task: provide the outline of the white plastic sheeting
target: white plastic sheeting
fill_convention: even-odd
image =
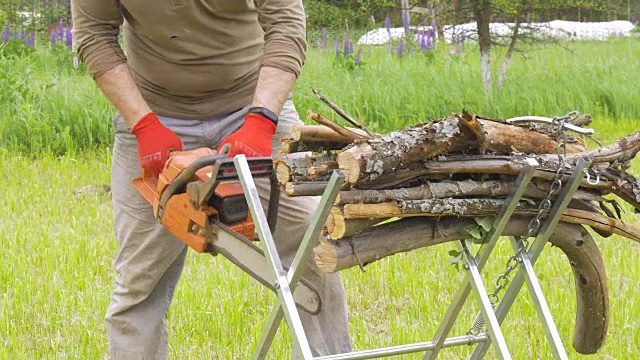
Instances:
[[[542,34],[550,36],[555,38],[569,40],[605,40],[610,37],[626,37],[631,36],[631,30],[635,27],[630,21],[594,22],[577,22],[556,20],[545,23],[537,23],[523,24],[523,27],[527,27],[536,28]],[[404,37],[404,28],[390,28],[389,32],[386,28],[377,28],[361,36],[357,43],[359,45],[375,45],[386,44],[392,39],[398,39]],[[468,36],[476,33],[476,22],[445,27],[445,39],[449,43],[458,39],[462,33]],[[511,34],[514,23],[494,23],[490,25],[492,33],[499,36],[507,36]],[[415,31],[428,31],[432,27],[426,26],[424,27],[410,27]]]

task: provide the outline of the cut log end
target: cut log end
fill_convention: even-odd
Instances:
[[[280,184],[285,184],[291,181],[291,172],[289,166],[283,161],[278,161],[277,165],[276,166],[276,177],[277,179]]]
[[[387,219],[385,218],[350,219],[346,219],[340,207],[333,206],[325,224],[325,232],[331,240],[338,240],[361,232]]]
[[[328,273],[332,273],[337,271],[336,267],[338,262],[336,248],[337,243],[333,244],[329,241],[325,240],[321,240],[318,245],[314,249],[314,260],[316,265],[321,272]]]
[[[360,178],[361,166],[360,158],[358,156],[359,152],[355,151],[344,151],[338,155],[338,165],[345,175],[346,182],[353,184],[357,183]],[[351,149],[357,149],[356,147]]]

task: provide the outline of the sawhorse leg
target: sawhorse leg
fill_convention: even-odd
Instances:
[[[460,241],[463,253],[466,260],[465,266],[469,272],[470,281],[469,282],[479,302],[481,312],[487,322],[487,326],[491,342],[496,349],[499,359],[506,360],[512,359],[507,347],[506,343],[487,293],[482,281],[476,262],[465,241]]]
[[[567,359],[566,353],[559,336],[558,332],[543,295],[536,275],[533,270],[533,266],[540,255],[549,238],[555,229],[583,177],[583,172],[590,164],[591,160],[579,159],[567,183],[560,193],[556,202],[550,211],[528,253],[522,254],[522,264],[510,284],[496,311],[497,321],[501,324],[514,302],[516,297],[524,283],[526,281],[533,298],[536,309],[544,327],[547,338],[551,345],[555,357],[559,359]],[[470,359],[482,359],[488,350],[487,343],[478,345]],[[520,246],[522,244],[515,244],[513,248],[517,250],[516,245]]]
[[[492,228],[486,236],[488,242],[483,245],[476,259],[478,271],[481,271],[495,247],[500,236],[504,230],[533,175],[538,164],[534,159],[528,158],[523,169],[516,180],[516,189],[512,195],[506,199],[505,204],[496,217]],[[425,354],[424,359],[435,359],[440,351],[443,347],[445,340],[449,334],[465,302],[471,291],[472,273],[467,273],[459,289],[454,297],[453,301],[448,308],[442,321],[433,339],[435,345],[434,349],[429,351]]]
[[[270,314],[253,356],[254,359],[262,359],[266,356],[283,317],[291,331],[294,345],[304,360],[313,358],[292,294],[301,277],[312,250],[317,241],[333,203],[344,181],[344,176],[334,172],[322,197],[319,206],[312,219],[303,238],[302,242],[293,260],[288,272],[284,270],[268,225],[250,169],[243,155],[238,155],[233,159],[244,191],[259,238],[265,249],[265,255],[276,276],[276,291],[278,299]]]

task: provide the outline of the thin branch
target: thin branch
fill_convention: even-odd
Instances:
[[[350,139],[353,141],[358,140],[366,139],[367,137],[363,136],[348,129],[339,124],[336,123],[318,113],[313,112],[309,109],[308,115],[311,119],[317,122],[322,125],[326,126],[331,129],[337,133]]]
[[[348,122],[354,126],[364,131],[371,137],[375,137],[377,135],[366,128],[360,123],[354,119],[343,110],[323,95],[316,89],[312,89],[312,92],[318,96],[321,101],[322,101],[332,109],[339,115]]]

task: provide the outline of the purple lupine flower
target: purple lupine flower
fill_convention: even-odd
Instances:
[[[57,31],[57,36],[58,36],[57,40],[62,41],[63,41],[64,31],[65,30],[64,23],[62,19],[60,19],[58,24]]]
[[[25,39],[25,30],[26,29],[22,28],[20,36],[20,39],[23,40]]]
[[[401,41],[399,41],[397,45],[397,53],[398,57],[402,57],[403,53],[403,42]]]
[[[19,33],[17,27],[16,28],[13,35],[14,40],[18,40],[19,38]]]
[[[346,34],[344,40],[344,49],[343,56],[346,57],[347,57],[349,53],[351,48],[348,34]]]
[[[70,27],[66,29],[66,45],[70,48],[74,47],[73,46],[72,31]]]
[[[26,43],[26,46],[29,47],[34,47],[35,43],[35,32],[32,30]]]
[[[7,43],[8,42],[11,35],[11,29],[9,21],[8,23],[7,21],[5,30],[3,34],[3,43]]]
[[[79,64],[79,60],[77,56],[74,56],[73,61],[73,68],[76,69],[78,68]]]
[[[57,39],[57,33],[56,31],[52,31],[50,35],[51,42],[51,46],[54,47],[55,47]]]
[[[355,58],[355,65],[360,65],[361,61],[361,48],[359,48]]]
[[[391,21],[389,16],[387,15],[385,19],[385,25],[386,29],[390,35],[391,33]]]
[[[403,11],[403,24],[405,28],[408,28],[410,25],[410,21],[409,12],[407,11]]]
[[[325,49],[327,48],[328,36],[327,30],[328,29],[324,28],[322,30],[322,48]]]
[[[429,50],[433,50],[434,45],[436,37],[436,32],[435,28],[433,28],[429,30],[427,34],[427,49]]]
[[[336,57],[339,58],[341,54],[340,48],[341,46],[340,40],[338,39],[336,39],[335,47],[336,49]]]

